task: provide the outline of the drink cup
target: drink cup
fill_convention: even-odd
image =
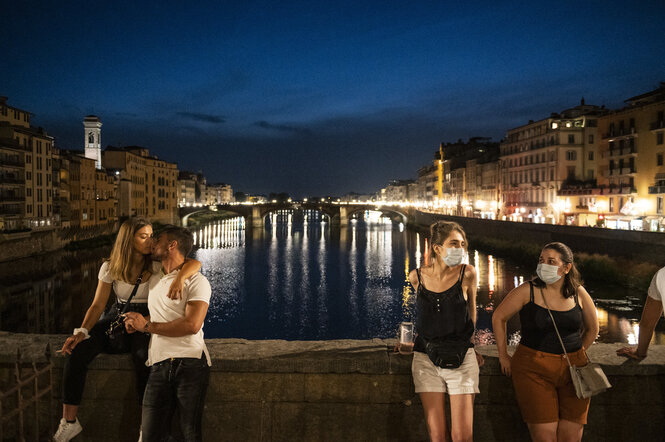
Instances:
[[[402,322],[399,327],[399,340],[398,349],[399,353],[404,354],[410,354],[413,352],[414,342],[414,326],[412,322]]]

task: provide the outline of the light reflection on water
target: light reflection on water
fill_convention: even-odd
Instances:
[[[408,281],[409,271],[426,262],[429,249],[426,238],[384,218],[368,222],[353,219],[348,227],[331,227],[315,211],[297,219],[293,213],[281,212],[269,216],[266,228],[245,230],[244,222],[239,218],[221,221],[196,230],[196,243],[199,247],[194,256],[203,262],[203,272],[209,279],[213,288],[213,295],[205,327],[206,337],[239,337],[253,339],[362,339],[395,336],[399,322],[413,319],[414,293]],[[491,315],[495,307],[510,290],[532,277],[531,269],[523,269],[480,251],[470,250],[469,261],[478,269],[478,341],[482,344],[495,342],[491,330]],[[603,304],[598,306],[601,342],[636,342],[641,301],[636,301],[631,309],[617,310],[617,306]],[[625,295],[619,290],[586,286],[594,298],[622,299]],[[519,342],[519,320],[517,315],[507,323],[511,343]],[[658,330],[654,342],[665,343],[664,333]]]

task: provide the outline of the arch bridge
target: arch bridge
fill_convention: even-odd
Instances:
[[[407,207],[370,203],[355,203],[299,202],[283,202],[279,203],[252,203],[220,204],[205,206],[188,206],[179,208],[179,215],[182,226],[187,226],[188,218],[197,213],[216,211],[222,211],[234,213],[244,218],[247,227],[264,227],[265,217],[271,213],[284,210],[301,211],[311,210],[320,212],[327,216],[332,225],[346,226],[354,215],[369,210],[378,211],[406,224],[413,222],[415,209]]]

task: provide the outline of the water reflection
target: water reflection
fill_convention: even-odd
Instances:
[[[366,214],[343,227],[331,226],[324,215],[314,212],[277,212],[267,216],[265,229],[248,228],[242,218],[233,218],[208,224],[194,231],[197,248],[194,256],[203,263],[203,271],[213,287],[213,294],[205,326],[207,337],[239,337],[253,339],[320,339],[394,337],[399,323],[404,320],[414,320],[414,294],[408,279],[409,272],[428,261],[431,250],[427,238],[375,214]],[[0,265],[0,330],[39,333],[68,333],[79,325],[94,296],[99,266],[109,252],[109,248],[90,251],[60,252]],[[467,258],[478,269],[478,342],[492,344],[491,314],[505,294],[531,277],[534,269],[525,269],[507,263],[501,258],[471,249]],[[635,297],[626,289],[586,285],[597,304],[601,342],[636,342],[639,331],[638,323],[643,299]],[[517,315],[507,323],[511,342],[519,341],[519,319]],[[653,342],[665,344],[662,320]]]
[[[237,219],[224,222],[212,232],[235,232],[224,241],[206,240],[208,244],[229,244],[229,237],[237,241],[237,246],[229,246],[229,253],[221,255],[213,248],[199,248],[196,257],[203,262],[204,272],[209,278],[221,272],[220,285],[213,284],[212,316],[206,323],[206,336],[259,338],[314,339],[392,337],[400,321],[414,319],[414,292],[408,280],[409,271],[428,260],[430,251],[428,239],[421,234],[402,229],[385,218],[367,213],[361,218],[352,220],[347,227],[331,227],[321,215],[305,214],[300,222],[294,213],[283,212],[269,215],[265,230],[253,231],[245,245],[242,241],[244,225]],[[508,292],[533,276],[531,271],[508,264],[503,260],[476,250],[470,250],[467,260],[478,269],[478,342],[485,345],[494,342],[491,326],[491,315],[495,307]],[[608,311],[602,301],[598,307],[601,330],[599,340],[603,342],[635,342],[638,331],[635,321],[639,316],[641,303],[631,307],[631,312]],[[519,318],[516,314],[508,323],[508,333],[511,344],[520,341]],[[621,299],[622,293],[611,294],[599,288],[606,296]],[[663,340],[660,330],[655,340]],[[233,250],[246,253],[235,256]],[[232,274],[240,276],[233,280]]]

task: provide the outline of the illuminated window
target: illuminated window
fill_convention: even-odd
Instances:
[[[558,127],[558,123],[554,122],[553,122],[551,126],[553,130],[554,129],[557,129]]]

